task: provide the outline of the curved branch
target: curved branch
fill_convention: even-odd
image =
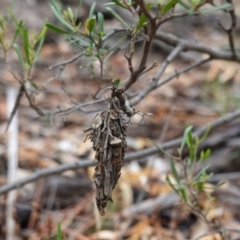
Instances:
[[[203,53],[205,53],[209,54],[212,59],[217,59],[228,60],[233,61],[240,62],[240,57],[236,55],[236,56],[231,52],[226,52],[220,51],[216,49],[211,48],[203,44],[199,43],[191,42],[187,40],[179,38],[172,34],[167,33],[163,32],[165,33],[159,31],[154,37],[154,38],[164,42],[168,44],[169,45],[176,46],[180,44],[184,45],[183,46],[183,50],[188,51],[186,50],[191,50]]]

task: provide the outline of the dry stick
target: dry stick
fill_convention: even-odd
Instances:
[[[61,173],[68,170],[74,170],[87,167],[96,165],[96,163],[91,160],[82,160],[74,163],[61,165],[55,168],[40,170],[32,174],[28,177],[11,184],[3,185],[5,186],[0,187],[0,195],[8,192],[14,189],[19,188],[28,183],[38,180],[39,178],[46,177],[52,175]],[[234,120],[240,116],[240,109],[232,113],[229,113],[219,118],[213,122],[206,125],[202,127],[193,133],[193,137],[202,136],[209,128],[211,132],[212,131],[221,126]],[[134,160],[146,157],[159,152],[159,149],[154,146],[147,149],[141,150],[137,152],[129,153],[126,156],[124,160],[125,163]],[[178,138],[159,145],[159,148],[165,150],[177,147],[181,144],[183,138]]]
[[[107,40],[113,36],[117,33],[122,32],[129,32],[129,29],[125,28],[114,28],[116,29],[111,29],[113,30],[109,31],[107,35],[102,38],[102,40],[103,42]]]
[[[203,44],[199,43],[191,42],[187,40],[179,38],[172,34],[164,33],[160,31],[158,31],[154,38],[164,42],[168,44],[169,45],[176,46],[180,44],[180,43],[183,44],[183,51],[186,50],[191,50],[196,51],[202,53],[206,53],[210,55],[212,59],[232,60],[233,61],[240,62],[240,58],[237,56],[235,56],[231,53],[233,52],[227,52],[219,51],[218,49],[214,49],[207,46]]]
[[[46,69],[51,70],[58,67],[65,66],[70,63],[72,63],[78,59],[83,56],[83,53],[79,53],[73,57],[72,58],[57,64],[51,66]]]
[[[151,83],[149,86],[138,93],[137,96],[132,99],[131,98],[130,104],[131,106],[135,105],[141,101],[144,97],[152,91],[160,87],[170,81],[182,74],[187,72],[204,64],[210,61],[211,59],[212,58],[208,58],[203,60],[198,61],[195,63],[177,72],[177,71],[164,79],[160,82],[157,83],[157,86],[154,81],[152,85]],[[156,79],[156,76],[155,77]]]
[[[7,124],[6,131],[7,131],[13,119],[13,118],[17,111],[20,104],[21,99],[24,93],[24,86],[23,83],[20,87],[20,89],[19,89],[17,97],[13,108],[9,119]]]

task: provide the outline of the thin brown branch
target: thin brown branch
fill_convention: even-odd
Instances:
[[[155,21],[153,16],[152,15],[149,10],[147,10],[144,0],[135,0],[135,1],[139,6],[141,10],[149,20],[150,22]]]
[[[225,31],[228,35],[229,45],[234,59],[235,57],[236,59],[237,55],[235,47],[234,38],[233,33],[236,27],[237,19],[235,12],[234,6],[232,0],[226,0],[226,2],[230,3],[232,6],[230,10],[229,11],[229,12],[231,19],[232,22],[230,27],[227,29],[218,21],[219,26],[221,27],[223,31]]]
[[[165,84],[176,77],[177,77],[181,74],[189,71],[201,65],[202,65],[210,60],[209,58],[204,60],[201,60],[183,69],[178,72],[176,72],[173,74],[164,79],[159,83],[158,81],[164,72],[168,64],[168,62],[170,63],[180,52],[181,54],[181,45],[180,45],[174,49],[169,55],[165,62],[164,62],[159,70],[153,78],[153,80],[151,84],[147,87],[138,93],[136,97],[135,97],[130,101],[130,105],[133,106],[140,102],[143,98],[144,98],[152,91]]]
[[[232,53],[228,52],[221,51],[218,49],[213,49],[205,45],[204,44],[191,42],[187,40],[179,38],[174,35],[167,33],[158,31],[156,35],[154,36],[155,38],[168,44],[169,45],[176,46],[180,44],[180,42],[183,46],[183,51],[193,50],[194,51],[198,52],[205,53],[209,54],[212,59],[217,59],[228,60],[233,61],[240,62],[240,57],[238,56],[234,57]]]
[[[82,160],[74,163],[61,165],[55,168],[40,170],[32,174],[28,177],[11,184],[3,185],[5,186],[0,187],[0,195],[1,195],[10,191],[21,187],[28,183],[33,182],[41,178],[56,174],[59,174],[65,171],[70,170],[74,170],[87,167],[96,165],[96,163],[91,160]],[[158,148],[154,146],[140,151],[126,154],[124,161],[125,163],[134,160],[143,158],[159,152],[159,148],[165,150],[174,148],[179,146],[182,142],[182,138],[178,138],[159,145]],[[211,132],[212,131],[223,125],[232,121],[240,117],[240,109],[232,113],[229,113],[219,118],[213,122],[206,125],[202,127],[193,133],[193,137],[202,136],[209,128]]]
[[[80,53],[79,53],[70,59],[64,61],[60,63],[53,65],[49,67],[48,66],[48,70],[51,70],[58,67],[62,67],[60,66],[64,67],[68,64],[72,63],[84,55],[83,54],[82,52]]]
[[[35,110],[38,114],[40,116],[45,116],[45,114],[44,110],[39,107],[36,105],[35,104],[32,98],[29,94],[27,90],[24,85],[24,83],[22,83],[23,89],[27,98],[31,108]]]
[[[158,22],[158,26],[159,26],[164,23],[172,19],[181,18],[188,16],[189,16],[189,12],[181,12],[183,13],[179,13],[171,14],[165,17]],[[198,12],[194,12],[193,15],[196,16],[194,15],[199,15],[199,14]]]
[[[21,85],[19,90],[18,93],[15,104],[14,103],[14,107],[12,111],[9,119],[7,123],[6,131],[8,131],[8,129],[11,123],[14,116],[15,115],[20,104],[21,99],[24,93],[24,85]]]
[[[154,36],[157,30],[156,21],[157,20],[153,18],[150,13],[146,8],[144,1],[140,0],[138,0],[136,1],[139,6],[141,10],[146,16],[149,20],[149,30],[145,40],[144,43],[143,51],[141,59],[139,64],[136,70],[132,72],[130,77],[123,85],[123,86],[116,91],[116,96],[119,97],[124,92],[132,85],[138,80],[140,74],[146,69],[146,65],[148,58],[149,53],[151,44]]]

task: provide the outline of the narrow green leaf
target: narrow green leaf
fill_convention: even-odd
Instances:
[[[22,29],[23,20],[22,22],[22,20],[20,21],[18,26],[19,26],[16,30],[14,36],[12,40],[12,44],[11,45],[15,42],[20,33],[20,29]]]
[[[210,165],[206,165],[208,166],[203,167],[199,173],[193,178],[197,181],[203,176],[206,174],[207,169],[209,169]]]
[[[187,140],[186,142],[189,148],[192,148],[194,144],[191,130],[193,129],[191,127],[188,132],[187,130],[187,136],[186,134]]]
[[[45,37],[47,30],[47,26],[45,25],[41,31],[37,39],[36,43],[38,43],[37,49],[36,49],[34,57],[34,61],[36,61],[39,55],[43,45],[45,38]]]
[[[142,27],[146,25],[147,21],[147,18],[145,14],[143,12],[140,16],[137,26],[135,32],[138,32]]]
[[[165,151],[161,148],[155,143],[150,139],[147,139],[150,141],[154,144],[159,151],[163,153],[167,156],[172,159],[179,160],[179,158],[172,156]]]
[[[25,27],[23,30],[23,42],[25,54],[28,64],[30,65],[32,64],[29,54],[29,48],[30,48],[28,35],[28,31]]]
[[[94,17],[90,19],[87,19],[86,26],[87,24],[87,29],[91,34],[93,32],[95,27],[96,20]]]
[[[8,9],[8,11],[16,26],[19,26],[19,24],[21,21],[18,22],[18,21],[13,13],[11,9]]]
[[[96,5],[96,2],[94,2],[91,6],[89,13],[89,18],[93,18],[94,17],[94,13]]]
[[[189,132],[191,132],[191,131],[193,127],[194,126],[188,126],[185,130],[183,136],[183,138],[180,149],[180,151],[181,153],[185,145],[188,141]]]
[[[115,17],[127,28],[129,29],[129,27],[127,23],[115,12],[112,8],[108,7],[105,8]]]
[[[209,9],[206,9],[199,12],[202,14],[208,14],[216,11],[228,9],[232,7],[233,6],[229,3],[224,3],[226,4],[223,4],[219,6],[213,7]]]
[[[203,142],[203,141],[207,136],[209,133],[211,129],[211,125],[210,127],[209,125],[205,132],[203,136],[200,138],[199,143]]]
[[[102,13],[98,13],[98,17],[99,31],[102,33],[104,33],[104,15]]]
[[[189,163],[190,167],[192,167],[195,159],[195,146],[191,146],[189,150]]]
[[[23,58],[19,47],[18,44],[14,43],[13,46],[13,47],[16,52],[18,56],[18,58],[23,68],[25,64],[25,63]]]
[[[36,61],[39,55],[43,45],[45,39],[45,35],[44,37],[43,35],[39,42],[37,48],[35,52],[34,59],[34,61]]]
[[[73,34],[73,32],[66,31],[60,28],[59,28],[56,26],[49,23],[48,24],[47,22],[46,27],[58,33],[63,34]]]
[[[78,10],[77,11],[76,18],[80,17],[79,16],[82,5],[83,0],[80,0],[79,3]]]
[[[127,7],[123,4],[121,3],[117,0],[112,0],[112,2],[121,7],[125,9],[127,9]]]
[[[202,191],[204,187],[204,182],[201,181],[196,183],[196,188],[197,186],[198,191]]]
[[[176,180],[177,183],[181,182],[180,181],[178,173],[175,167],[175,164],[172,160],[171,163],[171,170],[175,180]]]
[[[30,65],[32,64],[31,61],[29,53],[29,49],[30,47],[29,40],[28,31],[25,27],[23,30],[23,41],[25,54],[28,64]]]
[[[169,2],[162,7],[161,11],[163,15],[165,14],[173,8],[174,8],[174,7],[178,2],[178,0],[170,0]]]
[[[181,194],[181,195],[185,202],[186,202],[190,204],[191,204],[191,202],[189,198],[187,190],[185,185],[181,184],[183,185],[179,186],[179,191]]]
[[[54,14],[59,21],[69,29],[73,32],[77,32],[76,31],[68,22],[64,20],[62,15],[57,8],[56,8],[52,5],[51,4],[51,8]]]
[[[190,9],[190,7],[181,0],[178,0],[178,3],[182,6],[187,9]]]
[[[204,151],[205,150],[201,151],[200,156],[200,161],[202,161],[202,162],[206,160],[210,155],[211,153],[211,149],[207,149]]]
[[[57,240],[62,240],[62,235],[61,224],[62,223],[58,222],[57,229]]]
[[[75,17],[73,12],[71,8],[69,6],[68,8],[68,12],[71,19],[71,20],[75,22]]]
[[[178,193],[178,190],[171,181],[168,175],[165,180],[166,180],[166,181],[175,192]]]

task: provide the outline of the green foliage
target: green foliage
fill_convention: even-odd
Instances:
[[[166,181],[169,185],[181,198],[191,209],[194,209],[197,205],[196,199],[198,199],[197,195],[203,193],[201,192],[206,192],[207,187],[206,187],[209,180],[212,177],[213,173],[208,173],[209,165],[203,168],[197,173],[196,172],[198,164],[204,161],[209,157],[211,153],[211,149],[201,150],[199,155],[199,144],[204,140],[210,130],[208,129],[205,133],[202,138],[194,137],[192,132],[193,126],[187,126],[184,132],[182,141],[181,146],[178,150],[180,156],[178,158],[169,156],[172,158],[170,166],[172,175],[168,175],[166,178]],[[188,154],[186,158],[182,159],[183,150],[187,150]]]
[[[62,240],[63,239],[62,236],[61,224],[62,223],[58,222],[57,229],[57,240]]]
[[[32,66],[39,56],[43,45],[46,33],[46,27],[44,27],[38,35],[36,33],[32,32],[29,33],[28,29],[24,25],[23,20],[18,20],[12,10],[8,8],[8,17],[6,18],[0,15],[0,46],[2,47],[4,56],[3,55],[3,59],[5,59],[8,51],[12,48],[16,53],[18,57],[19,62],[23,69],[28,71]],[[15,25],[14,35],[10,41],[5,38],[5,34],[8,29],[9,25],[12,21]]]
[[[123,25],[124,26],[129,29],[130,28],[126,22],[122,19],[116,11],[109,7],[106,7],[106,11],[107,9],[114,17],[120,21]]]
[[[164,4],[161,10],[162,14],[164,15],[165,14],[172,9],[173,9],[178,2],[178,0],[171,0],[166,4]]]

